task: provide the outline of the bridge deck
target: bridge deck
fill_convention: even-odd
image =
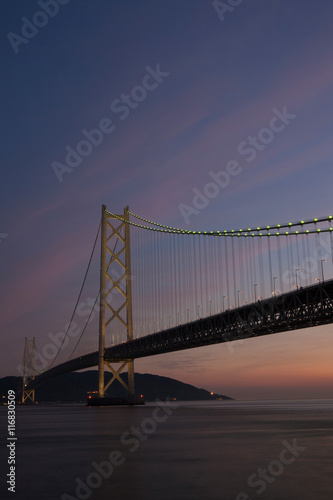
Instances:
[[[162,331],[113,346],[105,349],[105,359],[114,361],[139,358],[203,346],[294,330],[323,325],[333,322],[333,279],[318,284],[275,296],[275,297],[227,311],[171,328]],[[98,365],[98,350],[91,353],[60,364],[36,377],[31,385],[32,388],[46,380],[65,373],[93,367]]]

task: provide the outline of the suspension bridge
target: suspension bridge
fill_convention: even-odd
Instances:
[[[110,384],[117,380],[127,389],[129,402],[135,404],[134,359],[204,346],[328,324],[333,322],[333,216],[260,227],[210,231],[193,231],[171,227],[147,220],[129,211],[127,206],[122,215],[111,213],[103,204],[101,221],[77,302],[58,351],[49,366],[37,366],[39,356],[34,340],[26,339],[24,357],[22,402],[34,401],[36,387],[42,382],[65,373],[98,366],[99,376],[97,400],[101,403]],[[59,358],[64,355],[73,319],[79,308],[84,286],[98,242],[100,240],[100,278],[99,291],[74,347],[65,361]],[[89,337],[99,338],[98,348],[79,354],[79,348],[84,342],[92,314],[98,309],[99,319]],[[110,370],[113,376],[106,386],[104,378],[105,369]],[[127,367],[128,385],[119,375]]]

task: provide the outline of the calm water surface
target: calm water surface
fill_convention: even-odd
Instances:
[[[172,403],[164,409],[153,403],[140,407],[100,407],[39,405],[34,407],[18,407],[17,412],[17,459],[16,494],[8,492],[5,485],[8,470],[6,442],[2,439],[1,454],[1,498],[15,498],[19,500],[59,499],[124,500],[247,500],[251,499],[280,500],[329,500],[333,498],[333,399],[300,401],[214,402]],[[1,435],[6,438],[6,406],[0,409],[1,423]]]

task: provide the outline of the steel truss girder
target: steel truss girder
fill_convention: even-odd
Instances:
[[[203,346],[295,330],[333,323],[333,279],[329,281],[276,296],[269,299],[242,307],[178,326],[105,349],[105,358],[116,361],[138,358]],[[34,384],[41,382],[45,379],[64,373],[94,366],[98,363],[98,351],[57,366],[35,378]]]

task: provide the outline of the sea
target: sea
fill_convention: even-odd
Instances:
[[[18,406],[16,412],[15,440],[7,439],[7,406],[0,407],[1,451],[1,499],[32,500],[234,500],[331,500],[333,496],[333,400],[253,401],[232,401],[186,402],[157,400],[140,406],[92,407],[81,405],[61,405],[41,404],[33,406]],[[15,491],[10,491],[8,458],[15,455],[15,470],[11,477],[15,484]]]

